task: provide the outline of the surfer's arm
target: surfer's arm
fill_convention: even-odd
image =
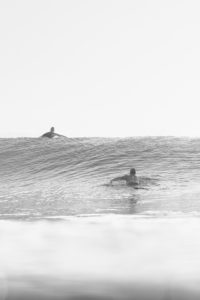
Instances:
[[[54,136],[62,137],[66,137],[63,135],[59,135],[61,134],[54,133]]]
[[[120,181],[125,180],[126,182],[127,178],[127,175],[123,175],[125,176],[117,177],[115,178],[110,181],[111,185],[113,181]]]
[[[45,133],[41,136],[39,137],[48,137],[48,133],[49,132]]]

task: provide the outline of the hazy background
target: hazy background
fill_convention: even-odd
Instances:
[[[0,7],[0,137],[31,136],[36,137],[49,130],[49,126],[55,126],[57,132],[69,136],[124,136],[147,135],[200,135],[199,99],[200,95],[200,1],[187,0],[145,0],[38,0],[0,0]]]

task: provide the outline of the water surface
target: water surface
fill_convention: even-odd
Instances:
[[[158,299],[199,299],[200,231],[200,139],[162,137],[148,138],[105,139],[100,138],[64,139],[32,139],[28,138],[12,139],[0,139],[0,257],[1,299]],[[126,174],[132,167],[136,168],[140,183],[140,189],[128,188],[123,182],[112,186],[108,184],[112,178]]]

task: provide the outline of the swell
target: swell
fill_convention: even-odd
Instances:
[[[64,177],[66,181],[82,180],[99,179],[127,172],[129,168],[134,167],[145,176],[149,177],[170,174],[174,174],[181,171],[189,172],[193,172],[200,167],[200,141],[196,139],[190,140],[186,139],[164,138],[137,138],[115,139],[88,138],[66,139],[55,139],[53,140],[33,138],[20,138],[16,139],[0,139],[0,162],[1,166],[0,170],[1,182],[5,182],[10,180],[27,181],[35,180],[40,181],[48,179],[60,179]]]
[[[169,138],[137,138],[115,139],[90,138],[62,139],[52,140],[37,138],[0,139],[0,209],[2,216],[49,216],[84,214],[115,211],[116,213],[135,214],[151,211],[199,211],[200,151],[200,140]],[[108,186],[110,179],[128,172],[130,167],[135,167],[139,178],[143,185],[144,189],[135,190],[125,185]]]
[[[91,140],[75,139],[48,140],[40,139],[0,139],[0,162],[1,166],[0,173],[1,179],[13,178],[18,179],[36,178],[40,180],[52,177],[57,178],[66,175],[73,180],[82,177],[89,177],[102,174],[103,177],[106,173],[112,173],[112,171],[123,164],[123,160],[126,156],[126,149],[118,148],[115,142],[105,141],[102,143],[97,142],[96,138],[92,143]]]

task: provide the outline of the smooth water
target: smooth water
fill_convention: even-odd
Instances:
[[[199,237],[200,227],[200,139],[161,137],[149,138],[103,139],[102,138],[56,139],[32,139],[28,138],[10,139],[0,139],[0,283],[0,299],[157,299],[199,299],[200,263],[200,241]],[[112,178],[126,174],[132,167],[136,168],[140,182],[139,189],[128,187],[124,183],[108,184]]]

